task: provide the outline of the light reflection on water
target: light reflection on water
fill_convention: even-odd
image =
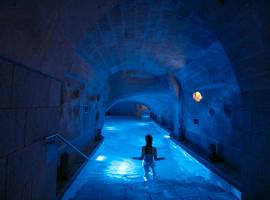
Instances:
[[[116,131],[120,129],[115,126],[104,126],[103,129],[105,131]]]
[[[141,126],[145,126],[149,125],[149,123],[143,122],[139,122],[138,125]]]
[[[106,175],[112,178],[123,179],[131,178],[135,176],[134,175],[136,176],[136,173],[134,173],[134,169],[136,168],[135,163],[128,159],[124,159],[126,160],[118,161],[113,161],[109,163],[107,168],[105,170]]]

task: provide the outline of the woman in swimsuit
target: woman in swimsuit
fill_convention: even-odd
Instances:
[[[142,152],[140,157],[132,157],[132,159],[141,160],[143,160],[144,174],[144,181],[147,181],[149,178],[149,172],[150,168],[151,168],[153,175],[154,180],[156,176],[155,165],[154,160],[156,161],[163,160],[166,158],[164,157],[157,157],[157,148],[152,146],[152,143],[153,139],[152,135],[149,134],[145,136],[146,145],[142,147]]]

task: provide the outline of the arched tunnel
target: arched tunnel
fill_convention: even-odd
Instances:
[[[270,3],[266,0],[203,0],[143,0],[37,1],[1,0],[0,6],[0,200],[103,199],[230,199],[257,200],[270,199],[270,148],[269,120],[270,108],[270,13]],[[133,160],[131,156],[140,156],[141,146],[145,145],[144,136],[150,133],[153,137],[153,145],[157,147],[159,156],[165,156],[165,160],[156,162],[157,180],[143,182],[143,168],[140,161]]]

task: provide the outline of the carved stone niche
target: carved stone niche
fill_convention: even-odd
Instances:
[[[95,117],[95,121],[98,121],[100,118],[99,110],[98,112],[97,110]]]
[[[72,91],[71,94],[71,99],[76,99],[80,97],[80,90],[78,89],[76,89]]]
[[[79,106],[75,106],[73,109],[73,112],[74,116],[79,116],[80,112],[80,107]]]
[[[209,111],[210,116],[213,117],[215,114],[215,110],[212,108],[210,108]]]
[[[199,119],[193,119],[193,123],[197,125],[199,124]]]
[[[100,99],[100,95],[99,93],[96,97],[97,101],[101,100]]]
[[[84,113],[88,113],[89,111],[89,105],[84,105]]]
[[[224,113],[227,118],[230,118],[232,116],[233,110],[232,106],[229,104],[224,103],[223,107]]]
[[[95,96],[93,95],[89,95],[88,98],[89,101],[94,101],[95,100]]]

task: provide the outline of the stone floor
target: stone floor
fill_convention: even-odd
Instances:
[[[155,200],[162,200],[167,199],[176,200],[234,200],[238,199],[233,195],[220,187],[220,180],[206,168],[170,140],[167,132],[154,123],[149,121],[144,120],[116,118],[108,118],[102,131],[105,138],[103,143],[86,165],[64,196],[63,200],[71,199],[76,200],[140,200],[148,199]],[[132,156],[139,156],[142,144],[144,146],[144,136],[149,133],[154,137],[153,145],[157,147],[159,156],[165,156],[166,160],[156,162],[157,179],[148,181],[146,185],[143,182],[143,170],[141,161],[131,159]]]

